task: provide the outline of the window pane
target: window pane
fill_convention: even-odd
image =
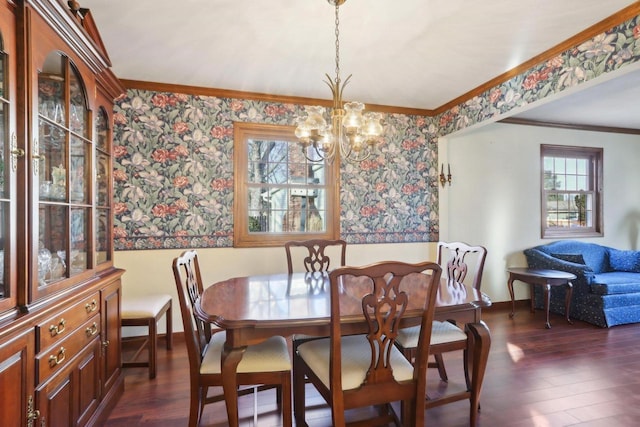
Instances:
[[[544,189],[547,190],[551,190],[556,188],[556,183],[555,176],[552,171],[552,169],[546,170],[548,169],[545,169],[544,174]]]
[[[555,173],[559,174],[563,174],[565,171],[565,159],[563,158],[554,158],[554,169]]]
[[[587,175],[588,171],[588,159],[577,159],[577,173],[581,175]]]
[[[324,185],[326,182],[326,166],[324,162],[320,164],[310,164],[310,178],[314,180],[312,181],[316,184]]]
[[[585,176],[578,176],[576,180],[576,189],[582,191],[589,190],[588,186],[587,185],[587,177]]]
[[[584,221],[584,226],[590,227],[594,227],[593,218],[593,213],[595,209],[594,202],[594,194],[587,194],[586,197],[585,208],[584,212],[581,212],[583,223]]]

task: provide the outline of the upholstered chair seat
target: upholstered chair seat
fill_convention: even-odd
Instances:
[[[285,338],[278,336],[274,336],[259,344],[248,346],[237,368],[237,373],[268,372],[275,372],[289,370],[291,369],[291,363]],[[221,358],[224,345],[226,338],[226,333],[223,331],[213,335],[205,352],[200,369],[200,374],[221,374]]]
[[[350,390],[359,387],[365,380],[371,362],[370,343],[364,335],[345,336],[342,340],[341,354],[342,366],[342,390]],[[330,342],[329,337],[306,342],[298,346],[298,353],[305,361],[309,367],[318,377],[326,387],[330,387],[329,376]],[[409,381],[413,380],[413,366],[396,347],[391,347],[391,365],[393,369],[393,377],[398,382]]]

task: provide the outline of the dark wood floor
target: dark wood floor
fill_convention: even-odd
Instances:
[[[486,427],[551,427],[568,426],[591,427],[620,427],[640,425],[640,324],[603,329],[581,322],[570,325],[559,315],[551,315],[552,330],[544,329],[544,312],[538,311],[532,315],[523,305],[514,319],[509,319],[507,309],[492,309],[482,314],[492,333],[492,346],[481,399],[482,407],[479,425]],[[169,352],[160,345],[158,377],[150,381],[145,368],[130,368],[126,370],[125,393],[112,412],[106,426],[186,426],[188,417],[188,364],[183,340],[179,338],[174,341],[174,350]],[[468,402],[463,401],[426,411],[427,425],[441,427],[468,427]],[[269,391],[258,394],[258,427],[282,426],[275,406],[275,393]],[[451,379],[448,385],[439,382],[436,371],[429,372],[430,388],[454,387],[462,383],[461,358],[451,355],[444,356]],[[224,403],[215,403],[206,407],[201,425],[215,427],[227,425]],[[241,426],[254,426],[253,396],[240,397]],[[310,427],[331,425],[329,411],[325,408],[307,412]],[[309,389],[308,396],[311,404],[321,403],[321,398]]]

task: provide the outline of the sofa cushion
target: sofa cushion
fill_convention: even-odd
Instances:
[[[609,256],[607,247],[593,243],[589,243],[572,240],[567,240],[563,241],[557,241],[547,244],[535,247],[551,256],[554,254],[582,254],[586,265],[590,267],[595,273],[601,273],[609,271]]]
[[[610,248],[609,251],[609,262],[611,271],[631,272],[640,273],[640,251],[626,250],[621,250]]]
[[[591,292],[600,295],[606,295],[632,293],[639,293],[638,295],[640,298],[640,274],[629,272],[609,272],[605,273],[595,274],[591,284]]]
[[[552,253],[551,256],[565,261],[585,265],[585,261],[582,255],[583,254],[574,254]]]

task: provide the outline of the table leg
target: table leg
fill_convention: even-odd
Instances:
[[[227,347],[226,342],[221,361],[221,374],[228,421],[230,427],[238,427],[239,423],[238,418],[238,401],[237,391],[238,387],[236,374],[238,365],[241,360],[246,347],[233,348]]]
[[[531,313],[535,313],[535,284],[533,283],[529,283],[530,291],[530,311]]]
[[[515,314],[515,299],[513,287],[513,283],[514,279],[510,273],[509,277],[507,285],[508,285],[508,289],[511,299],[512,310],[509,316],[511,318],[513,318]]]
[[[573,324],[573,323],[570,319],[570,305],[572,296],[573,288],[572,282],[568,281],[570,282],[567,282],[567,290],[565,298],[565,307],[566,319],[569,324]]]
[[[546,321],[545,328],[550,329],[551,327],[549,319],[550,297],[550,291],[551,285],[547,282],[544,286],[544,299],[545,303]]]

